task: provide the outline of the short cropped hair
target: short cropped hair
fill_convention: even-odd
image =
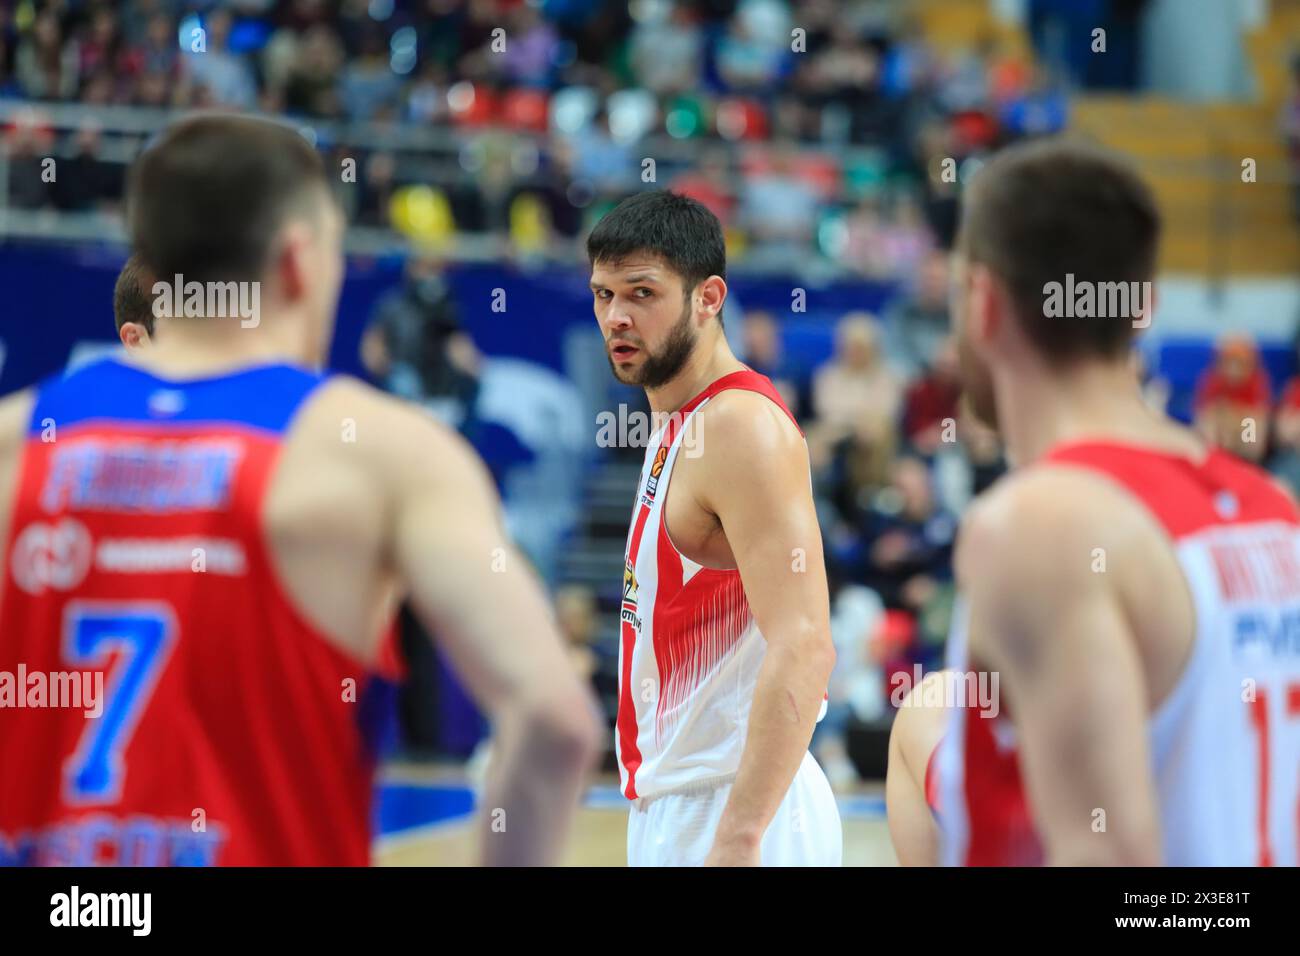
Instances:
[[[138,157],[130,171],[128,185],[128,221],[133,247],[156,275],[201,282],[256,281],[264,272],[278,231],[291,216],[300,214],[320,196],[329,197],[329,182],[320,155],[296,129],[278,122],[238,115],[206,114],[178,121]]]
[[[153,298],[151,293],[153,278],[138,255],[133,254],[128,258],[115,283],[113,303],[115,321],[119,334],[124,324],[130,322],[142,325],[151,337],[154,332]]]
[[[1003,150],[975,174],[964,198],[956,249],[970,261],[985,265],[1007,285],[1018,317],[1030,341],[1051,364],[1062,364],[1086,356],[1114,358],[1127,353],[1134,335],[1134,323],[1113,318],[1064,318],[1045,315],[1046,288],[1050,283],[1089,282],[1093,284],[1147,282],[1154,278],[1161,223],[1153,193],[1127,162],[1111,152],[1059,135],[1032,141]]]

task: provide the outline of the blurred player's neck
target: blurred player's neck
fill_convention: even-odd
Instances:
[[[733,354],[719,324],[714,324],[711,328],[701,333],[698,342],[678,375],[665,385],[655,389],[646,389],[652,412],[672,413],[680,408],[719,378],[746,367]]]
[[[238,318],[207,319],[203,318],[168,319],[166,325],[150,347],[140,350],[136,356],[140,364],[173,374],[184,375],[206,375],[253,365],[286,362],[309,365],[319,361],[319,356],[313,355],[306,324],[278,314],[273,321],[260,320],[255,327],[244,327]]]
[[[999,429],[1009,462],[1014,468],[1033,462],[1058,444],[1082,440],[1103,440],[1142,445],[1199,458],[1204,452],[1204,446],[1191,432],[1151,409],[1145,402],[1131,366],[1125,360],[1081,363],[1059,371],[1038,364],[1005,370],[995,378]]]

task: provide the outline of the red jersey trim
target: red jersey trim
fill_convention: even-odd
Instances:
[[[1295,505],[1264,472],[1212,446],[1202,461],[1140,445],[1103,441],[1081,441],[1059,445],[1049,451],[1034,464],[1075,466],[1108,476],[1148,508],[1175,540],[1214,526],[1239,525],[1277,521],[1300,525]]]

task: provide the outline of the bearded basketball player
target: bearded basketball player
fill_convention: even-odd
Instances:
[[[588,240],[594,310],[616,379],[644,388],[659,425],[649,441],[635,501],[624,567],[616,744],[623,793],[631,802],[627,844],[629,865],[840,865],[842,846],[840,819],[828,782],[808,750],[834,660],[821,538],[813,506],[807,449],[801,430],[770,381],[735,359],[722,332],[726,291],[724,238],[718,221],[703,205],[670,192],[651,191],[625,200],[596,225]]]

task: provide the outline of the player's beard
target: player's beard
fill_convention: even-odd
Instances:
[[[696,343],[697,335],[693,327],[691,301],[687,299],[682,314],[671,330],[658,352],[652,353],[645,348],[645,359],[638,369],[621,370],[607,350],[607,358],[614,376],[622,383],[650,389],[662,387],[678,375],[691,355]]]
[[[964,404],[982,424],[995,430],[998,428],[998,416],[992,378],[987,364],[976,352],[965,336],[959,331],[957,337],[957,347]]]

